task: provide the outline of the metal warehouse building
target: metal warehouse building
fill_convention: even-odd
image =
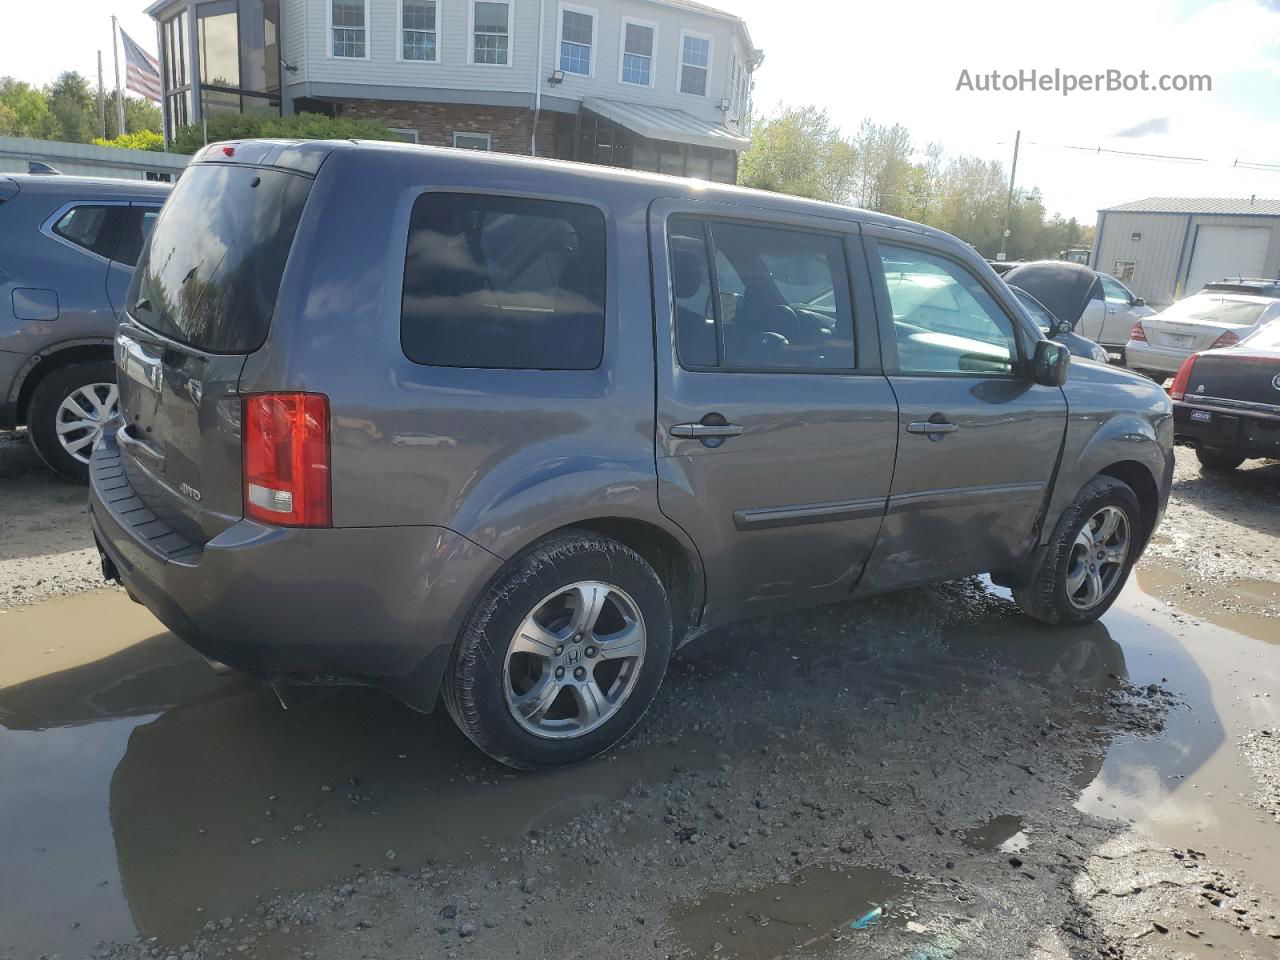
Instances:
[[[1280,277],[1280,200],[1259,199],[1154,197],[1099,210],[1092,261],[1096,269],[1116,276],[1152,305],[1161,306],[1199,290],[1204,283],[1228,277]]]

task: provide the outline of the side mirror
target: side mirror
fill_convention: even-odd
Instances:
[[[1032,378],[1035,383],[1046,386],[1062,386],[1067,380],[1070,367],[1070,352],[1065,345],[1049,340],[1041,340],[1036,342],[1032,363]]]
[[[1145,306],[1146,302],[1144,298],[1140,297],[1135,297],[1132,301],[1132,306]]]

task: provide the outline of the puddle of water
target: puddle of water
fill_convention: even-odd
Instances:
[[[1182,570],[1172,564],[1148,562],[1137,569],[1137,582],[1145,593],[1167,601],[1185,613],[1236,633],[1272,644],[1280,644],[1280,583],[1243,579],[1212,583],[1189,579]]]
[[[839,942],[864,943],[885,929],[902,928],[917,916],[910,899],[923,885],[918,881],[878,869],[866,867],[812,867],[782,881],[757,889],[708,895],[674,910],[671,923],[680,942],[697,957],[736,958],[740,960],[771,960],[782,955],[816,957],[832,954]],[[851,930],[850,924],[878,906],[884,914],[864,930]]]
[[[1021,853],[1026,850],[1030,843],[1028,832],[1024,829],[1022,817],[1014,815],[1000,815],[991,818],[979,825],[963,833],[960,838],[964,844],[974,849],[985,852]]]
[[[208,919],[243,912],[262,894],[322,886],[360,866],[416,868],[433,859],[484,858],[494,846],[530,843],[528,835],[624,794],[636,780],[661,781],[676,763],[692,768],[713,764],[713,750],[694,739],[633,750],[552,775],[518,775],[485,759],[442,715],[421,716],[378,691],[351,688],[307,692],[285,712],[266,687],[246,677],[220,677],[125,596],[108,591],[33,605],[0,617],[6,650],[0,681],[0,847],[6,858],[0,874],[0,951],[85,953],[102,937],[127,940],[136,932],[180,944]]]

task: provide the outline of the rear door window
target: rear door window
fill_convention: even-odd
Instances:
[[[158,216],[159,208],[146,206],[134,205],[127,209],[124,218],[113,258],[117,262],[131,267],[136,266],[146,240]]]
[[[214,353],[248,353],[258,349],[266,339],[284,268],[312,181],[307,177],[279,170],[219,163],[191,165],[180,179],[157,218],[137,271],[128,301],[130,315],[144,325],[198,349]]]
[[[668,226],[678,359],[685,368],[717,367],[742,370],[787,371],[851,370],[855,365],[852,308],[842,240],[836,236],[784,228],[725,221],[672,217]],[[714,251],[714,273],[708,251]]]
[[[415,363],[438,366],[511,369],[584,370],[599,367],[603,354],[606,286],[605,219],[597,207],[557,201],[468,194],[431,193],[420,196],[412,209],[402,299],[401,338],[404,354]]]
[[[56,235],[86,250],[108,259],[112,257],[119,236],[121,223],[129,208],[123,205],[82,204],[72,207],[55,222],[52,229]]]

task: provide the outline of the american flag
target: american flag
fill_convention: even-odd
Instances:
[[[162,99],[162,89],[158,61],[131,39],[122,29],[120,33],[126,60],[126,88],[158,102]]]

